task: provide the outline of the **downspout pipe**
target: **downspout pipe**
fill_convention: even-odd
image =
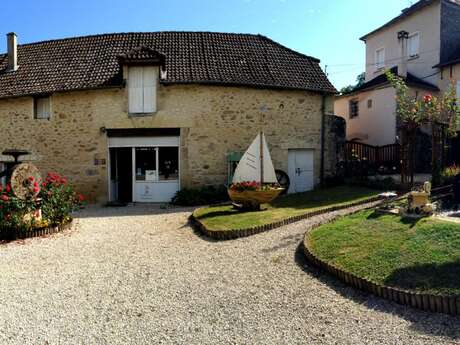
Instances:
[[[321,110],[321,135],[320,142],[321,140],[320,159],[320,185],[324,187],[324,174],[325,154],[325,146],[324,148],[325,140],[325,120],[326,112],[325,114],[326,108],[326,93],[322,93]]]

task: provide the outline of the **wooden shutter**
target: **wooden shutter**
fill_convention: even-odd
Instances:
[[[129,67],[128,76],[128,93],[129,113],[144,113],[143,102],[143,67]]]
[[[144,113],[151,113],[156,111],[156,82],[157,68],[153,66],[143,67],[143,105]]]
[[[408,56],[411,57],[417,56],[419,53],[420,37],[418,33],[411,35],[408,40]]]

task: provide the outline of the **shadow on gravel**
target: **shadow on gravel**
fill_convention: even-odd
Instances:
[[[307,274],[325,284],[342,296],[375,311],[394,314],[410,322],[412,329],[420,333],[438,336],[443,336],[448,337],[454,340],[460,340],[460,316],[455,317],[443,314],[428,313],[417,309],[399,305],[393,302],[382,299],[366,292],[357,290],[346,285],[339,280],[316,267],[306,260],[303,250],[302,243],[300,243],[296,250],[294,257],[296,264]]]

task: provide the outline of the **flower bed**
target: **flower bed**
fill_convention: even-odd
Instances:
[[[14,192],[10,184],[3,186],[0,183],[0,238],[4,240],[9,240],[26,237],[26,233],[45,232],[45,229],[56,229],[71,222],[70,216],[71,212],[81,207],[84,201],[84,197],[80,194],[76,193],[72,185],[68,183],[67,179],[55,173],[49,173],[43,181],[32,176],[28,178],[27,182],[30,193],[24,198],[18,197]]]

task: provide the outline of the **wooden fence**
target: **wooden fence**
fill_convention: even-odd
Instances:
[[[395,167],[399,172],[400,166],[400,144],[393,144],[381,146],[376,146],[355,142],[348,141],[346,144],[346,160],[349,161],[359,160],[362,161],[368,161],[369,164],[377,168],[382,167],[392,168]]]

